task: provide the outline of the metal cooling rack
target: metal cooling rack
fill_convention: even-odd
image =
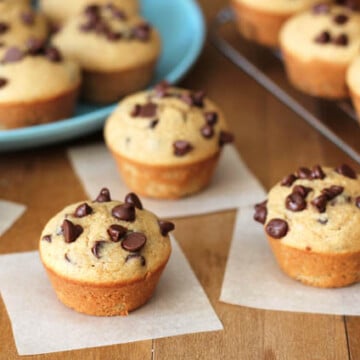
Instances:
[[[358,142],[360,151],[360,128],[357,123],[356,115],[352,106],[348,101],[333,102],[317,99],[301,94],[290,86],[287,82],[280,58],[279,53],[266,49],[255,44],[251,44],[240,37],[234,26],[235,20],[235,16],[230,8],[224,8],[219,12],[210,26],[210,38],[212,42],[219,51],[280,101],[288,107],[355,161],[360,164],[360,155],[356,147]],[[282,81],[280,85],[271,75],[272,71],[268,72],[267,69],[253,61],[248,54],[253,54],[259,51],[263,53],[258,58],[263,56],[268,57],[268,61],[273,63],[275,67],[281,67]],[[349,139],[345,139],[340,136],[339,123],[351,128],[352,140],[353,144],[351,146]],[[327,119],[322,118],[316,110],[329,106],[333,108],[327,110]],[[232,42],[223,30],[228,26],[232,26],[230,33],[236,33]],[[330,114],[337,119],[331,123],[333,124],[337,123],[337,131],[326,122]],[[318,103],[314,107],[314,102]]]

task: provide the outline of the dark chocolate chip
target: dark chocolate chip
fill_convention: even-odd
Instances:
[[[124,239],[121,244],[122,248],[128,251],[133,252],[139,251],[145,244],[147,239],[146,240],[146,236],[142,233],[136,232],[131,232],[133,233],[128,233]]]
[[[62,56],[60,52],[57,48],[53,47],[47,47],[45,51],[45,55],[50,61],[55,62],[61,62],[62,60]]]
[[[113,224],[108,228],[107,233],[109,234],[110,238],[113,242],[117,242],[120,241],[123,236],[127,233],[127,229],[126,228],[122,226],[117,224]]]
[[[193,150],[193,146],[188,141],[182,140],[178,140],[173,143],[174,156],[183,156],[187,154]]]
[[[282,179],[280,184],[282,185],[280,186],[284,186],[288,187],[292,186],[292,184],[299,178],[293,174],[289,174],[291,175],[288,175]]]
[[[213,126],[217,123],[218,119],[218,114],[215,112],[205,112],[204,116],[205,118],[206,123],[211,126]]]
[[[6,78],[0,77],[0,88],[2,88],[7,85],[8,81]]]
[[[225,145],[225,144],[232,143],[234,140],[234,135],[232,133],[224,131],[220,131],[219,140],[219,146],[221,147]]]
[[[320,3],[315,5],[314,5],[312,9],[314,14],[325,14],[329,12],[330,8],[328,4],[324,3]]]
[[[327,203],[328,200],[326,195],[319,195],[318,197],[314,198],[311,202],[312,205],[321,213],[325,212]]]
[[[84,14],[91,17],[92,16],[99,16],[100,8],[100,6],[95,4],[91,4],[87,6],[86,6],[84,10]]]
[[[25,25],[30,26],[34,24],[35,18],[35,17],[33,12],[29,10],[30,11],[25,11],[20,14],[20,18]]]
[[[43,236],[42,239],[44,241],[46,241],[50,243],[52,242],[52,236],[48,234],[48,235]]]
[[[330,42],[331,42],[331,36],[329,32],[328,31],[324,31],[315,37],[314,41],[319,44],[326,44]]]
[[[165,97],[168,93],[168,88],[169,90],[170,84],[166,81],[164,80],[157,84],[154,88],[154,93],[156,97],[161,98]]]
[[[135,220],[135,214],[136,216],[135,207],[131,204],[126,204],[126,203],[122,205],[119,205],[113,208],[111,214],[117,219],[131,222]]]
[[[112,41],[116,41],[122,38],[123,36],[121,32],[117,32],[110,31],[106,32],[106,36],[108,40]]]
[[[134,259],[139,259],[141,265],[144,266],[145,266],[146,262],[145,258],[142,255],[138,254],[134,253],[136,254],[128,254],[125,260],[125,262],[127,262]]]
[[[175,228],[175,227],[174,223],[168,221],[160,220],[158,222],[162,236],[167,236],[169,232],[173,231]]]
[[[355,172],[351,167],[346,164],[342,164],[342,165],[336,168],[335,171],[340,174],[344,176],[352,179],[356,179],[357,177],[357,176]]]
[[[21,60],[24,56],[24,53],[19,48],[15,47],[11,47],[7,49],[2,60],[3,63],[8,63],[17,62]]]
[[[315,179],[323,179],[325,178],[325,174],[322,169],[319,165],[315,165],[312,170],[312,178]]]
[[[349,18],[347,15],[343,14],[337,14],[333,19],[333,20],[336,24],[341,25],[346,24],[344,23],[348,22]]]
[[[86,203],[84,203],[80,205],[76,208],[74,215],[75,217],[80,218],[84,217],[91,214],[93,211],[93,209]]]
[[[360,196],[359,196],[355,198],[355,204],[359,209],[360,207]]]
[[[298,178],[303,179],[312,179],[312,171],[308,168],[304,167],[300,167],[297,172],[297,174]]]
[[[83,228],[79,225],[76,225],[74,224],[70,221],[66,219],[63,222],[62,226],[63,236],[64,234],[64,239],[66,243],[71,243],[75,241],[81,234],[83,232]]]
[[[157,111],[157,104],[149,102],[149,103],[143,105],[137,104],[134,107],[131,113],[131,116],[136,117],[153,117],[156,115]]]
[[[208,139],[213,137],[214,135],[214,131],[213,126],[206,124],[200,130],[201,133],[204,138]]]
[[[334,38],[332,42],[336,45],[341,46],[347,46],[349,42],[349,38],[348,38],[347,34],[341,34]]]
[[[313,190],[312,188],[299,185],[298,185],[293,188],[292,193],[297,193],[303,197],[305,199],[309,193]]]
[[[152,129],[153,129],[158,125],[159,121],[158,119],[154,119],[156,120],[152,120],[150,123],[149,128]]]
[[[262,224],[265,224],[267,216],[267,206],[266,208],[267,201],[265,201],[263,202],[255,205],[255,207],[254,220]]]
[[[325,225],[328,223],[328,219],[325,219],[319,218],[318,221],[320,224]]]
[[[125,203],[130,204],[141,210],[143,209],[142,203],[141,202],[138,196],[134,193],[130,193],[126,195],[125,199]]]
[[[349,8],[351,10],[358,10],[359,6],[358,8],[357,0],[337,0],[334,2],[338,5],[340,5]]]
[[[289,230],[287,222],[281,219],[273,219],[266,225],[265,229],[268,235],[272,237],[272,238],[279,239],[285,236]]]
[[[132,29],[132,37],[144,42],[148,41],[150,37],[151,28],[149,24],[147,23],[143,23],[138,25]]]
[[[191,96],[193,100],[193,105],[197,107],[203,107],[204,105],[205,93],[202,89],[201,91],[198,91],[192,94]]]
[[[343,193],[345,187],[339,186],[334,185],[329,188],[324,188],[321,192],[321,194],[326,196],[328,200],[332,200],[333,199],[342,193]]]
[[[4,34],[8,31],[10,27],[9,24],[8,24],[4,22],[0,22],[0,35]]]
[[[103,203],[104,202],[110,202],[111,200],[110,193],[108,189],[106,188],[102,188],[99,194],[95,200],[95,202]]]
[[[305,200],[303,196],[300,193],[296,192],[287,196],[285,203],[287,209],[294,212],[298,212],[303,210],[305,209],[307,205]]]
[[[106,242],[107,241],[100,240],[99,241],[95,241],[95,242],[91,249],[92,253],[95,257],[99,259],[101,257],[100,254],[101,249]]]
[[[27,50],[28,54],[33,55],[43,54],[44,53],[45,43],[43,40],[32,37],[27,40],[26,45]]]

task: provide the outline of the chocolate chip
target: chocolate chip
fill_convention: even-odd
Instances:
[[[95,29],[96,23],[97,22],[91,21],[86,21],[88,22],[79,25],[79,30],[83,32],[89,32]]]
[[[94,16],[99,16],[100,8],[100,6],[95,4],[91,4],[87,6],[86,6],[84,10],[84,14],[91,17]]]
[[[320,3],[313,6],[312,10],[314,14],[325,14],[329,12],[330,8],[328,4],[324,3]]]
[[[287,196],[285,203],[286,208],[291,211],[296,212],[297,212],[301,211],[305,209],[307,205],[305,200],[303,196],[300,193],[296,192]]]
[[[100,253],[101,249],[106,242],[107,241],[100,240],[95,242],[91,249],[92,253],[95,257],[99,259],[100,257]]]
[[[66,219],[63,222],[62,226],[62,230],[64,235],[64,239],[66,243],[71,243],[75,241],[81,234],[83,232],[83,228],[79,225],[76,225],[74,224],[70,221]]]
[[[333,19],[333,20],[336,24],[341,25],[346,24],[344,23],[348,22],[349,18],[347,15],[343,14],[337,14]]]
[[[288,175],[282,179],[280,183],[282,187],[283,186],[289,187],[299,178],[293,174],[289,174],[291,175]]]
[[[217,123],[218,119],[218,114],[215,112],[205,112],[204,116],[205,118],[206,123],[211,126],[213,126]]]
[[[359,209],[360,207],[360,196],[359,196],[355,198],[355,204]]]
[[[341,34],[334,38],[332,42],[336,45],[341,46],[347,46],[349,41],[348,36],[345,34]]]
[[[141,265],[144,266],[145,266],[146,262],[145,258],[142,255],[138,254],[134,253],[136,254],[128,254],[125,260],[125,262],[127,262],[134,259],[139,259]]]
[[[321,44],[326,44],[330,42],[331,40],[331,36],[329,32],[327,31],[323,31],[323,32],[316,36],[314,40],[316,43]]]
[[[26,45],[27,50],[28,54],[32,55],[36,55],[44,53],[45,43],[43,40],[32,37],[27,40]]]
[[[204,105],[205,93],[202,89],[201,91],[198,91],[192,94],[191,96],[193,100],[193,105],[197,107],[203,107]]]
[[[24,56],[24,53],[19,48],[15,47],[11,47],[7,49],[2,60],[3,63],[8,63],[17,62],[21,60]]]
[[[352,179],[356,179],[357,177],[357,176],[355,172],[351,167],[346,164],[342,164],[342,165],[336,168],[335,171],[340,174],[344,176]]]
[[[225,145],[225,144],[232,143],[234,140],[234,135],[229,132],[224,131],[220,131],[219,140],[219,146],[221,147]]]
[[[158,105],[150,102],[144,105],[136,104],[131,113],[131,116],[136,117],[154,117],[156,114]]]
[[[333,199],[342,193],[343,193],[345,187],[339,186],[334,185],[329,188],[326,188],[321,191],[321,194],[326,196],[328,200],[332,200]]]
[[[121,32],[114,32],[110,30],[107,32],[106,33],[106,38],[111,41],[116,41],[122,38],[123,36]]]
[[[357,6],[356,0],[336,0],[335,3],[339,5],[344,6],[350,9],[351,10],[357,10],[358,8],[358,4]]]
[[[151,28],[149,24],[147,23],[143,23],[138,25],[132,29],[132,37],[145,42],[149,40],[150,36]]]
[[[193,146],[187,141],[183,140],[178,140],[173,143],[174,156],[183,156],[187,154],[193,150]]]
[[[314,198],[311,202],[312,205],[321,213],[325,212],[327,203],[328,200],[326,195],[319,195],[318,197]]]
[[[162,236],[167,236],[169,232],[173,231],[175,229],[175,225],[171,222],[162,220],[159,220],[158,222]]]
[[[62,56],[60,52],[57,48],[53,47],[48,47],[45,51],[45,55],[50,61],[55,62],[61,62],[62,60]]]
[[[131,232],[133,233],[128,233],[125,238],[122,242],[121,244],[122,248],[128,251],[133,252],[139,251],[145,244],[147,239],[146,240],[146,236],[142,233],[136,232]]]
[[[108,189],[106,188],[102,188],[99,194],[95,200],[94,202],[102,203],[105,202],[110,202],[111,200],[110,193]]]
[[[6,78],[0,77],[0,88],[2,88],[7,85],[8,81]]]
[[[263,202],[255,205],[255,207],[254,220],[262,224],[265,224],[267,216],[267,206],[266,208],[267,201],[265,201]]]
[[[300,167],[297,172],[297,174],[298,178],[303,179],[307,179],[311,180],[312,178],[312,171],[308,168],[304,167]]]
[[[125,204],[114,207],[111,212],[114,217],[120,220],[128,221],[131,222],[135,220],[135,207],[131,204],[126,204],[125,202]]]
[[[8,24],[4,22],[0,22],[0,35],[5,34],[10,28],[9,24]]]
[[[311,251],[313,249],[309,246],[306,246],[305,250],[307,251]]]
[[[328,223],[328,219],[319,218],[318,221],[320,224],[325,225]]]
[[[80,205],[76,208],[74,215],[75,217],[80,218],[84,217],[91,214],[93,211],[93,209],[86,203],[84,203]]]
[[[152,120],[150,123],[149,128],[152,129],[153,129],[158,125],[159,121],[158,119],[154,119],[156,120]]]
[[[312,170],[312,178],[315,179],[323,179],[325,178],[325,174],[322,169],[319,165],[315,165]]]
[[[42,239],[44,241],[51,243],[52,241],[52,236],[48,234],[48,235],[43,236]]]
[[[214,135],[214,131],[213,126],[209,125],[204,125],[200,130],[201,133],[204,138],[209,139],[207,138],[212,138]]]
[[[141,210],[143,209],[142,203],[141,202],[138,196],[134,193],[130,193],[126,195],[125,199],[125,203],[130,204]]]
[[[285,236],[289,230],[287,222],[281,219],[272,219],[266,226],[265,231],[266,229],[267,234],[273,238],[278,239],[279,239]]]
[[[25,25],[30,26],[34,24],[35,19],[34,14],[33,12],[29,10],[30,11],[25,11],[20,14],[20,18]]]
[[[71,261],[68,255],[68,253],[65,253],[64,258],[67,262],[71,263]]]
[[[122,226],[117,224],[113,224],[108,228],[107,233],[109,234],[110,238],[113,242],[117,242],[127,233],[127,229],[126,228]]]
[[[170,84],[166,81],[164,80],[157,84],[154,88],[154,93],[156,97],[161,98],[165,97],[168,93],[168,88],[169,90]]]

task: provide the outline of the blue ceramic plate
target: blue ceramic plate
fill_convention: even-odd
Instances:
[[[201,52],[205,37],[205,26],[201,11],[195,0],[141,0],[143,15],[160,31],[163,43],[163,50],[152,84],[154,84],[163,79],[167,79],[170,83],[175,83],[183,77],[193,64]],[[106,117],[111,113],[115,105],[103,107],[86,104],[79,104],[74,117],[53,123],[12,130],[0,131],[0,151],[8,151],[40,146],[74,138],[91,133],[101,128]]]

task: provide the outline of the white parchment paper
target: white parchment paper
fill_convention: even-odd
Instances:
[[[162,276],[155,294],[148,304],[124,317],[95,317],[78,313],[66,307],[58,301],[53,291],[40,261],[38,252],[20,253],[0,256],[0,290],[10,318],[17,349],[20,355],[29,355],[124,343],[142,340],[172,336],[191,333],[221,330],[222,325],[176,241],[172,240],[173,250],[170,260]]]
[[[202,214],[236,208],[253,204],[263,199],[265,194],[257,179],[251,174],[233,146],[225,146],[212,182],[208,188],[197,194],[178,200],[155,200],[142,197],[142,201],[145,208],[149,209],[160,217],[170,218]],[[122,181],[113,159],[103,143],[93,145],[70,148],[68,154],[75,171],[80,179],[90,199],[95,199],[102,187],[108,187],[114,199],[122,200],[126,194],[130,191]]]
[[[263,227],[252,219],[254,211],[252,206],[238,210],[237,218],[222,287],[220,300],[224,302],[256,308],[297,312],[319,313],[341,315],[360,315],[360,284],[338,289],[324,289],[307,286],[290,278],[281,272],[273,256],[264,234]]]
[[[0,236],[7,231],[18,218],[23,214],[26,209],[24,205],[8,201],[2,200],[0,200]]]

